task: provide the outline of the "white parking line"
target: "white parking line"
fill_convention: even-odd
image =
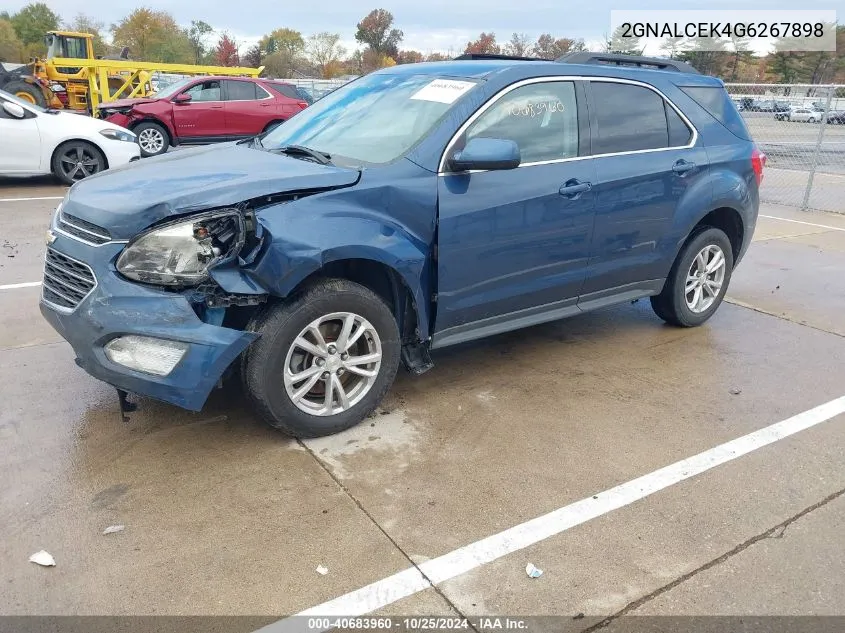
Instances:
[[[299,613],[298,616],[362,616],[491,562],[642,499],[657,492],[845,413],[845,395],[829,402],[655,471],[468,545],[408,569]],[[287,618],[259,629],[258,633],[278,633],[284,631],[305,630],[302,621]]]
[[[0,203],[7,202],[20,202],[29,201],[52,200],[63,200],[64,196],[55,197],[51,196],[47,197],[34,197],[12,198],[0,198]]]
[[[770,219],[774,219],[782,221],[805,225],[822,228],[830,230],[839,231],[845,232],[845,228],[819,224],[809,222],[790,219],[760,214],[759,217]]]
[[[23,288],[40,286],[42,281],[37,281],[35,282],[27,282],[12,284],[0,285],[0,291],[5,290],[9,290]]]

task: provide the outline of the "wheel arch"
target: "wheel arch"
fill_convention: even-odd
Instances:
[[[173,131],[167,123],[159,118],[152,115],[144,115],[144,117],[135,121],[130,124],[129,129],[134,132],[135,129],[140,125],[144,123],[154,123],[162,127],[167,135],[169,144],[173,145],[176,144],[174,140],[175,139],[175,135]]]
[[[428,307],[412,289],[416,283],[401,271],[390,259],[374,251],[349,256],[342,253],[326,253],[321,265],[302,270],[295,281],[291,280],[289,294],[299,292],[319,279],[332,278],[345,279],[365,286],[385,301],[397,320],[403,342],[415,342],[428,337]]]
[[[51,152],[49,166],[51,170],[56,156],[61,148],[70,143],[79,142],[84,143],[93,147],[98,151],[104,162],[104,169],[109,169],[108,156],[101,146],[95,142],[87,138],[77,137],[72,137],[61,140]]]

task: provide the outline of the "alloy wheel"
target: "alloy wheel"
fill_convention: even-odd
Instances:
[[[64,175],[70,180],[79,180],[92,175],[100,171],[101,167],[100,161],[92,149],[77,145],[66,150],[60,157],[60,167]]]
[[[162,149],[164,145],[164,138],[162,134],[159,130],[152,128],[148,128],[141,131],[138,136],[138,141],[139,145],[143,151],[150,155],[159,153]]]
[[[283,380],[287,394],[293,404],[302,411],[317,416],[330,416],[347,410],[361,401],[372,388],[378,377],[382,359],[381,341],[375,327],[361,316],[348,312],[337,312],[320,317],[305,327],[294,340],[285,359]]]
[[[702,313],[711,307],[718,297],[724,282],[726,270],[726,262],[725,255],[721,248],[713,243],[701,249],[694,259],[686,276],[684,295],[687,306],[694,314]]]

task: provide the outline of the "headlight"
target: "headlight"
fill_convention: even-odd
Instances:
[[[178,286],[194,286],[207,279],[209,267],[237,254],[244,242],[244,220],[239,211],[231,209],[196,215],[189,219],[163,225],[140,235],[131,241],[121,254],[116,263],[117,270],[126,277],[137,281],[159,285]]]
[[[130,142],[136,142],[136,135],[126,130],[111,129],[110,128],[99,131],[101,135],[107,138],[114,140]]]

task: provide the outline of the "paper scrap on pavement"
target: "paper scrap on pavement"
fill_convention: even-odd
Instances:
[[[112,525],[103,530],[103,535],[106,535],[123,531],[126,527],[123,525]]]
[[[52,555],[45,551],[42,550],[33,554],[29,557],[29,561],[37,564],[43,566],[55,566],[56,564],[55,560]]]

